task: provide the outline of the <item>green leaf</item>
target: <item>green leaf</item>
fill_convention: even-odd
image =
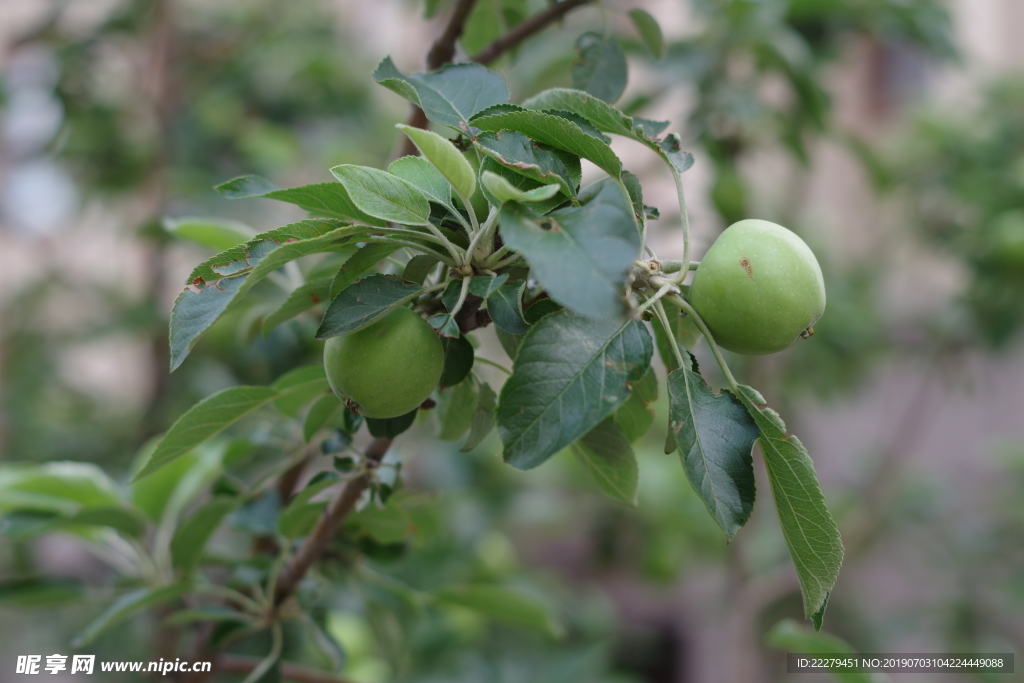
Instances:
[[[153,521],[159,521],[171,497],[181,480],[186,476],[198,459],[196,453],[187,453],[165,467],[144,477],[134,478],[129,486],[130,496],[133,503]],[[160,440],[159,438],[151,440],[140,452],[137,460],[139,466],[133,468],[133,477],[136,470],[140,470],[151,457]]]
[[[288,297],[280,306],[265,317],[262,323],[262,331],[264,338],[278,325],[330,299],[331,287],[334,278],[328,277],[314,280],[304,283],[291,292]]]
[[[546,316],[533,326],[520,345],[513,374],[502,387],[497,412],[497,424],[504,446],[504,457],[509,464],[520,469],[535,467],[594,428],[629,398],[629,382],[641,378],[649,365],[653,350],[650,336],[643,324],[637,321],[598,321],[562,312]]]
[[[433,164],[426,159],[414,156],[405,156],[396,160],[389,165],[388,172],[407,181],[418,188],[427,196],[428,200],[442,205],[451,211],[455,211],[452,201],[452,187],[449,182]]]
[[[63,520],[60,525],[64,528],[82,526],[100,526],[110,528],[126,536],[137,537],[144,531],[144,524],[137,511],[123,507],[113,507],[93,508],[83,510],[74,515]]]
[[[435,410],[440,426],[439,438],[448,441],[454,441],[460,439],[470,428],[472,421],[475,407],[478,403],[479,392],[472,377],[468,377],[461,382],[440,392],[438,404]]]
[[[821,611],[838,576],[843,557],[843,548],[838,529],[826,506],[810,456],[798,438],[787,433],[784,423],[776,412],[767,406],[759,392],[748,386],[740,385],[740,398],[760,430],[759,442],[763,456],[782,530],[800,582],[806,617],[815,619],[815,626],[820,629]]]
[[[415,73],[410,76],[400,73],[389,57],[385,57],[373,75],[376,81],[421,107],[429,120],[435,123],[451,127],[465,134],[472,131],[469,121],[474,115],[491,106],[508,102],[510,93],[502,75],[477,64],[451,64],[431,73]]]
[[[212,325],[234,301],[238,300],[256,283],[289,261],[314,253],[335,251],[349,244],[365,227],[354,226],[332,219],[308,219],[260,235],[244,245],[232,248],[199,265],[190,276],[186,289],[176,298],[171,316],[170,337],[172,371],[181,365],[200,335]]]
[[[290,418],[297,419],[303,408],[319,396],[329,390],[323,363],[312,363],[292,370],[277,378],[271,386],[282,394],[274,401],[275,407]]]
[[[635,442],[647,432],[654,423],[655,414],[647,405],[657,398],[658,383],[656,375],[652,368],[647,371],[643,378],[633,384],[629,399],[613,413],[614,422],[622,431],[630,443]]]
[[[338,335],[350,333],[362,329],[387,313],[419,296],[424,291],[420,285],[407,281],[396,275],[376,274],[355,282],[339,293],[331,303],[316,334],[316,338],[323,339]]]
[[[531,110],[552,109],[560,109],[575,113],[584,117],[595,125],[602,131],[624,136],[642,143],[657,153],[680,173],[685,172],[695,163],[692,154],[682,150],[679,137],[672,133],[660,141],[654,137],[662,132],[668,124],[639,118],[630,118],[617,109],[588,93],[572,89],[556,88],[542,92],[526,101],[524,105]]]
[[[570,199],[576,199],[576,189],[580,182],[581,172],[578,158],[568,157],[569,163],[553,151],[542,148],[524,134],[513,131],[483,132],[473,141],[479,150],[495,161],[546,186],[556,182],[562,193]]]
[[[428,275],[436,266],[440,262],[436,259],[426,255],[417,255],[412,257],[406,265],[405,269],[402,276],[405,280],[423,285]]]
[[[771,628],[765,636],[765,643],[782,651],[815,655],[851,655],[855,652],[846,642],[832,635],[818,632],[800,625],[792,619],[784,619]],[[872,683],[875,679],[868,673],[854,671],[838,666],[831,669],[832,675],[841,683]]]
[[[447,139],[431,131],[400,124],[396,124],[413,142],[423,155],[445,178],[464,200],[468,200],[476,191],[476,178],[473,168],[459,150]]]
[[[462,382],[470,372],[474,364],[475,358],[475,351],[469,340],[464,336],[456,337],[442,337],[441,339],[445,354],[444,365],[439,383],[440,388],[452,387]]]
[[[218,496],[209,501],[178,526],[171,541],[171,553],[173,564],[188,574],[198,567],[206,545],[226,515],[232,511],[241,501],[236,497]]]
[[[639,255],[641,245],[631,208],[627,205],[620,188],[611,182],[605,182],[591,200],[583,206],[560,209],[543,216],[520,204],[510,203],[502,207],[500,217],[500,232],[505,244],[524,255],[529,263],[533,274],[555,301],[580,314],[599,319],[621,316],[626,312],[625,288],[630,268]]]
[[[694,158],[692,154],[682,150],[680,138],[675,134],[670,134],[657,144],[657,151],[674,167],[677,172],[682,173],[686,171],[694,165]]]
[[[546,186],[501,164],[485,155],[480,166],[480,173],[492,173],[501,177],[513,187],[525,193]],[[556,193],[551,199],[539,201],[534,201],[532,208],[540,213],[546,213],[570,201],[562,193]],[[505,201],[493,195],[485,184],[481,183],[479,187],[482,197],[491,205],[500,207]]]
[[[339,482],[340,478],[336,473],[326,472],[316,477],[300,492],[293,499],[281,513],[278,518],[278,528],[281,534],[289,538],[299,538],[308,534],[321,514],[324,504],[310,504],[313,497]]]
[[[629,16],[646,47],[653,57],[659,60],[663,58],[665,53],[663,35],[660,26],[655,18],[646,11],[639,7],[628,12]]]
[[[613,103],[621,96],[626,86],[628,75],[625,55],[614,40],[594,32],[586,32],[579,36],[576,45],[579,54],[578,59],[572,70],[572,80],[573,88],[585,91],[606,102]]]
[[[468,55],[475,55],[510,29],[506,15],[509,3],[505,0],[477,0],[466,22],[465,27],[460,38],[463,48]]]
[[[308,444],[316,434],[335,414],[340,409],[345,409],[341,401],[332,393],[326,393],[319,398],[310,406],[303,423],[303,433],[304,439]]]
[[[82,510],[101,508],[117,507],[121,505],[121,495],[115,482],[96,465],[79,462],[51,462],[37,465],[10,465],[0,469],[0,513],[19,509],[30,509],[54,512],[64,515],[72,515]]]
[[[622,169],[621,162],[608,145],[603,141],[588,134],[571,120],[551,113],[536,111],[511,111],[478,118],[472,124],[485,131],[499,131],[503,130],[518,131],[543,144],[570,152],[575,155],[590,161],[613,177],[618,177]]]
[[[369,535],[377,541],[386,544],[403,542],[414,530],[411,518],[394,502],[390,502],[387,506],[382,508],[371,505],[355,514],[349,516],[344,523],[344,527],[349,533]]]
[[[637,461],[629,440],[612,418],[606,418],[571,447],[573,452],[588,471],[601,491],[616,501],[632,506],[636,506],[637,498],[639,474]]]
[[[481,173],[481,181],[491,195],[501,204],[508,202],[540,202],[550,199],[559,193],[559,185],[555,184],[545,185],[525,192],[517,188],[503,177],[486,170]]]
[[[178,217],[176,218],[164,218],[162,222],[164,229],[168,232],[180,238],[188,240],[215,251],[220,252],[231,248],[252,239],[257,232],[243,223],[226,219],[202,217]]]
[[[80,580],[67,578],[39,577],[26,577],[22,578],[9,578],[0,580],[0,606],[23,608],[52,607],[80,600],[84,597],[85,588]]]
[[[476,276],[471,279],[469,289],[470,293],[481,298],[486,300],[500,288],[509,278],[508,272],[500,275],[492,275]]]
[[[236,386],[224,390],[204,399],[191,408],[175,422],[161,441],[147,463],[132,481],[137,482],[147,475],[172,462],[241,418],[280,396],[280,392],[270,387],[250,386]]]
[[[755,487],[751,450],[760,432],[738,399],[728,392],[715,394],[699,375],[688,368],[681,368],[668,375],[670,435],[678,445],[683,466],[690,484],[704,502],[710,514],[731,539],[749,518],[754,503]]]
[[[460,450],[464,452],[468,452],[480,444],[490,433],[496,424],[495,413],[497,402],[497,396],[488,384],[480,381],[477,403],[472,414],[469,434],[465,443]]]
[[[343,186],[336,183],[321,183],[285,189],[280,188],[263,178],[251,175],[236,178],[214,188],[223,196],[230,199],[259,197],[277,200],[293,204],[305,209],[318,216],[338,218],[383,227],[385,222],[361,211],[352,200]]]
[[[351,165],[339,165],[330,170],[345,187],[355,204],[363,211],[382,220],[408,225],[429,225],[430,209],[426,195],[413,184],[389,173],[374,168]]]
[[[370,243],[362,246],[344,263],[334,278],[330,289],[331,299],[361,277],[375,265],[392,254],[400,248],[389,244]]]
[[[491,619],[524,629],[539,632],[554,638],[561,638],[564,634],[564,630],[547,608],[545,604],[519,592],[500,586],[479,584],[475,585],[454,586],[435,590],[432,595],[439,602],[466,608],[479,613]]]
[[[446,313],[429,317],[426,321],[437,331],[440,336],[447,338],[456,338],[461,335],[461,331],[454,317],[450,314]]]
[[[365,421],[372,436],[382,438],[393,439],[410,428],[415,421],[418,410],[418,408],[404,415],[392,418],[382,419],[372,418],[366,417]]]
[[[522,312],[521,299],[522,292],[525,286],[525,282],[518,282],[501,286],[487,299],[486,308],[492,320],[498,328],[512,335],[521,335],[526,333],[529,329]]]
[[[634,120],[613,106],[582,90],[563,88],[554,88],[541,92],[525,101],[522,105],[530,110],[562,110],[578,114],[594,124],[598,130],[637,139]]]
[[[155,588],[144,588],[135,590],[123,595],[85,628],[72,642],[72,647],[78,649],[91,643],[108,628],[140,611],[172,601],[188,592],[192,587],[190,583],[182,581],[166,586]]]

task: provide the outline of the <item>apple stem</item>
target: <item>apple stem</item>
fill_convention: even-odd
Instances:
[[[706,324],[691,305],[684,298],[674,294],[666,297],[666,300],[680,308],[684,312],[692,317],[695,323],[704,336],[721,370],[734,394],[738,396],[740,395],[738,384],[727,364],[719,348]]]

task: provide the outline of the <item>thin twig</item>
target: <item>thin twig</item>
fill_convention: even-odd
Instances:
[[[329,673],[286,662],[281,662],[281,674],[283,680],[298,683],[352,683],[346,679],[341,678]],[[218,670],[223,672],[243,674],[248,673],[255,669],[261,662],[261,658],[235,655],[221,655],[218,664]]]
[[[521,44],[524,40],[563,18],[567,14],[578,7],[588,4],[593,0],[564,0],[553,5],[546,10],[526,20],[504,35],[498,38],[473,57],[473,61],[485,65],[492,63],[501,56]]]
[[[344,519],[354,508],[359,499],[371,482],[373,466],[381,461],[391,445],[391,439],[379,437],[373,440],[365,451],[368,464],[372,463],[367,472],[347,483],[338,497],[333,500],[291,560],[281,573],[277,583],[274,599],[275,605],[280,605],[292,595],[308,571],[326,550]]]

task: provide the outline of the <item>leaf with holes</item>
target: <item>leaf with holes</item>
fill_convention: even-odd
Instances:
[[[640,379],[648,368],[653,350],[651,338],[643,324],[637,321],[594,320],[564,312],[547,315],[533,326],[520,345],[513,374],[502,387],[497,413],[498,430],[504,444],[504,457],[508,463],[520,469],[535,467],[588,432],[629,398],[629,383]]]
[[[524,255],[531,267],[533,274],[555,301],[580,314],[595,318],[612,318],[626,313],[625,287],[630,268],[639,255],[641,244],[632,212],[618,186],[606,181],[584,206],[560,209],[544,216],[521,204],[509,203],[503,206],[500,216],[500,232],[505,244]]]

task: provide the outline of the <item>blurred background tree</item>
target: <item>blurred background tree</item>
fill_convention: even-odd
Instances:
[[[670,0],[647,7],[666,29],[665,57],[650,54],[625,15],[639,2],[584,6],[498,62],[517,98],[572,83],[575,38],[584,30],[614,31],[629,59],[626,113],[683,122],[698,163],[686,180],[703,243],[734,220],[751,215],[788,224],[814,246],[826,271],[829,303],[812,341],[777,357],[746,362],[743,372],[763,377],[807,438],[851,556],[831,601],[828,627],[861,651],[1021,651],[1024,640],[1020,499],[1024,491],[1020,335],[1024,289],[1024,133],[1020,77],[979,68],[955,46],[965,9],[931,0]],[[303,215],[265,200],[228,204],[209,188],[238,174],[259,173],[282,185],[331,180],[325,169],[340,162],[382,166],[393,153],[405,107],[368,77],[386,53],[417,70],[452,7],[447,2],[349,2],[74,1],[14,3],[0,10],[2,247],[0,251],[0,455],[10,462],[85,461],[126,482],[141,447],[196,400],[231,384],[266,384],[320,357],[313,318],[297,318],[261,334],[261,300],[223,320],[175,375],[167,374],[166,317],[191,264],[209,253],[167,228],[164,218],[214,214],[261,231]],[[462,455],[423,426],[397,452],[408,488],[424,495],[412,540],[356,525],[337,541],[336,579],[325,586],[316,625],[287,635],[285,659],[325,668],[337,665],[350,681],[780,681],[785,657],[762,641],[778,620],[799,615],[799,595],[774,518],[759,513],[729,548],[657,438],[638,448],[642,471],[640,505],[633,510],[598,497],[583,471],[569,458],[524,475],[501,465],[495,441]],[[0,608],[16,616],[0,624],[2,667],[24,652],[61,652],[123,581],[92,555],[98,531],[87,526],[36,539],[30,520],[7,515],[0,545]],[[508,581],[551,605],[567,631],[563,640],[485,621],[466,608],[420,605],[415,591],[480,578]],[[102,659],[154,659],[188,654],[182,628],[137,616],[85,648]],[[479,0],[458,53],[472,55],[546,5],[538,0]],[[231,468],[229,441],[210,459],[228,462],[213,488],[250,484],[281,458],[277,434],[258,432],[256,464]],[[265,535],[270,495],[235,513],[217,548],[230,558]],[[952,71],[967,76],[960,107],[939,106]],[[236,658],[267,651],[261,635],[234,644]],[[672,223],[671,195],[648,197]],[[1005,25],[1024,29],[1024,17],[1008,8]],[[668,420],[661,396],[656,420]]]

